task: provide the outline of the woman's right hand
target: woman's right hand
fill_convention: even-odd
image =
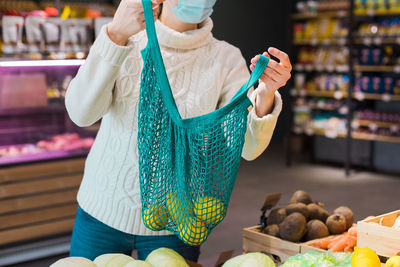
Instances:
[[[115,14],[112,22],[108,25],[107,30],[109,36],[112,41],[118,45],[122,46],[126,45],[130,37],[145,29],[145,24],[144,13],[142,4],[141,0],[122,0]],[[166,0],[152,0],[153,12],[154,20],[156,20],[158,15],[159,9],[159,5]]]

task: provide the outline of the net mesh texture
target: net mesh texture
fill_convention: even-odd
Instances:
[[[165,96],[167,92],[172,95],[170,88],[160,78],[160,70],[166,78],[165,69],[156,62],[155,52],[159,53],[159,47],[148,45],[142,52],[144,64],[141,76],[141,85],[139,103],[138,134],[139,166],[139,174],[142,208],[142,216],[145,226],[154,231],[168,230],[174,233],[185,243],[191,245],[200,245],[206,240],[212,229],[222,221],[226,214],[230,198],[236,179],[244,143],[247,124],[248,108],[251,103],[247,97],[246,92],[224,111],[195,118],[183,120],[175,116],[171,109],[176,107],[174,100]],[[147,27],[152,26],[146,20]],[[144,0],[144,5],[150,0]]]

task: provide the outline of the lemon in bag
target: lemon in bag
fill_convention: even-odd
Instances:
[[[151,205],[143,211],[143,220],[145,225],[152,230],[156,231],[158,230],[162,230],[167,223],[168,221],[167,210],[163,207],[160,205]]]
[[[201,197],[196,200],[194,207],[194,212],[198,219],[206,223],[207,224],[216,224],[223,220],[224,205],[218,198],[214,198],[210,196],[207,197]]]
[[[191,217],[187,217],[186,220],[178,225],[179,233],[179,237],[186,243],[192,245],[198,245],[202,244],[207,237],[208,233],[208,230],[204,223],[196,219]]]

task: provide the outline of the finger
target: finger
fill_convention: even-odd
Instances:
[[[258,55],[257,55],[251,59],[251,63],[254,64],[256,64],[260,56]]]
[[[286,53],[283,52],[278,49],[271,47],[268,50],[269,53],[274,56],[280,60],[280,64],[281,64],[285,67],[286,67],[291,70],[292,68],[289,57]]]
[[[263,74],[265,74],[272,78],[274,80],[278,82],[281,80],[283,80],[282,75],[274,70],[274,69],[267,67]]]
[[[268,67],[273,69],[279,73],[283,75],[287,75],[290,74],[290,70],[289,69],[285,67],[281,64],[272,59],[270,59],[270,61],[268,63]]]
[[[126,3],[126,7],[135,9],[142,8],[142,5],[140,1],[134,0],[128,0]]]

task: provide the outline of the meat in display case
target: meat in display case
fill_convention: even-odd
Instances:
[[[98,128],[98,124],[85,128],[79,128],[69,119],[64,102],[65,93],[69,83],[76,74],[77,70],[84,60],[33,60],[17,61],[2,59],[0,63],[0,166],[19,164],[55,159],[82,157],[86,156],[93,142]]]

